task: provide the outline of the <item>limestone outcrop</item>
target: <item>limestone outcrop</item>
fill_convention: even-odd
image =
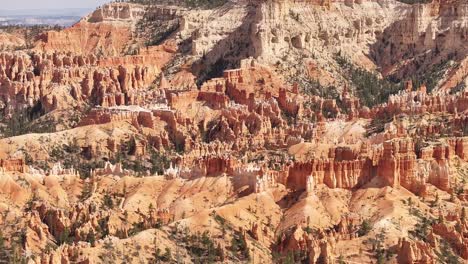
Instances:
[[[47,112],[54,110],[85,104],[109,106],[136,104],[139,99],[138,91],[152,84],[162,67],[171,57],[170,48],[160,47],[151,49],[151,55],[139,55],[120,58],[111,58],[99,59],[93,55],[75,55],[68,53],[34,53],[30,55],[23,53],[8,54],[4,53],[0,55],[1,101],[8,109],[14,110],[23,105],[32,106],[40,102],[43,109]]]
[[[467,52],[466,45],[462,44],[467,35],[467,23],[466,18],[467,10],[465,1],[432,1],[432,3],[412,5],[409,10],[409,15],[387,27],[378,38],[378,40],[373,48],[373,56],[378,64],[382,67],[385,75],[392,75],[401,78],[417,72],[419,67],[427,67],[432,65],[436,65],[449,59],[454,59],[460,62],[465,59]],[[456,84],[446,84],[446,88],[453,88]],[[409,63],[397,65],[403,60]],[[418,60],[412,60],[411,57],[418,57]],[[395,30],[401,34],[394,34]],[[388,56],[383,56],[383,54],[391,54]]]
[[[430,3],[405,4],[395,0],[226,1],[202,2],[166,1],[121,1],[104,5],[69,28],[40,34],[33,46],[14,51],[17,40],[0,35],[7,45],[0,54],[0,263],[8,256],[6,262],[51,263],[250,263],[382,263],[461,263],[467,260],[468,154],[468,103],[466,51],[466,4],[459,0],[435,0]]]

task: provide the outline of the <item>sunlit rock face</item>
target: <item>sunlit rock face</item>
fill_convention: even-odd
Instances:
[[[459,0],[409,4],[393,0],[238,1],[218,2],[147,1],[110,3],[100,7],[74,25],[62,30],[43,30],[30,40],[19,27],[0,32],[0,239],[0,260],[10,252],[21,261],[32,263],[309,263],[465,263],[468,259],[468,106],[466,41],[467,37],[467,3]]]

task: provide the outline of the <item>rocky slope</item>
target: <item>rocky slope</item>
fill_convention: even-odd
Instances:
[[[468,10],[464,0],[443,0],[411,5],[396,1],[313,1],[229,1],[225,2],[135,1],[104,5],[69,28],[44,32],[36,37],[33,47],[20,47],[22,41],[4,33],[0,39],[6,39],[0,61],[0,262],[63,263],[465,263],[468,259],[468,107],[466,39]]]

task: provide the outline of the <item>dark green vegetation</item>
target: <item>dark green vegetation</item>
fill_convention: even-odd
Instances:
[[[409,232],[414,238],[427,242],[428,235],[430,230],[433,223],[433,220],[430,219],[421,215],[419,219],[419,222],[415,225],[415,229]]]
[[[153,255],[155,263],[166,263],[172,260],[172,254],[170,249],[169,248],[165,248],[165,250],[163,254],[160,249],[157,246],[156,249]]]
[[[184,3],[188,6],[194,8],[206,8],[208,9],[213,8],[224,5],[228,1],[226,0],[185,0]],[[154,4],[158,2],[159,1],[151,0],[129,0],[126,2],[148,5]]]
[[[382,117],[377,117],[371,120],[371,121],[366,129],[366,136],[369,136],[376,133],[380,133],[384,131],[385,125],[393,120],[393,115],[394,114],[385,112]]]
[[[146,14],[143,19],[139,20],[136,26],[136,31],[142,38],[146,39],[145,46],[149,46],[160,45],[165,40],[173,33],[178,31],[180,27],[180,22],[178,18],[175,18],[171,20],[153,20]],[[134,52],[130,49],[127,53],[132,54]]]
[[[455,94],[464,90],[465,88],[466,90],[466,86],[465,82],[461,81],[463,82],[461,82],[455,87],[450,91],[450,94]]]
[[[432,224],[434,224],[435,220],[427,217],[417,208],[414,205],[410,197],[406,203],[409,207],[409,213],[414,216],[418,219],[418,222],[413,230],[409,231],[409,234],[415,239],[421,240],[425,242],[427,242],[429,232],[432,228]]]
[[[334,86],[325,86],[321,85],[318,81],[311,79],[300,78],[298,75],[293,81],[298,83],[299,85],[302,89],[302,93],[303,93],[310,96],[319,96],[325,99],[338,99],[339,95],[339,93],[336,87]]]
[[[408,4],[423,4],[430,3],[433,1],[431,0],[397,0],[400,2]]]
[[[319,96],[325,99],[334,99],[341,113],[346,113],[347,109],[344,106],[338,91],[335,86],[326,86],[328,87],[322,86],[318,81],[310,80],[305,84],[303,89],[304,93],[314,96]],[[338,114],[334,109],[328,109],[324,107],[321,110],[322,115],[326,118],[336,118]],[[316,113],[320,111],[320,105],[311,103],[310,101],[305,103],[305,107],[310,108]],[[317,120],[312,120],[315,121]]]
[[[364,236],[368,234],[372,229],[372,227],[371,222],[367,219],[365,219],[361,224],[361,225],[357,232],[359,236]]]
[[[337,105],[342,113],[346,113],[347,109],[343,105],[341,99],[340,94],[335,86],[325,86],[321,85],[318,81],[300,76],[296,76],[289,81],[292,83],[297,83],[301,89],[301,93],[311,96],[318,96],[325,99],[333,99],[336,101]],[[327,118],[336,118],[338,113],[331,111],[327,109],[322,109],[322,115]],[[311,109],[315,112],[318,112],[320,106],[310,101],[306,101],[304,106]],[[293,120],[288,120],[293,117],[288,117],[284,117],[289,121],[295,121]],[[316,121],[315,119],[311,121]]]
[[[185,2],[188,6],[196,8],[200,7],[205,8],[209,8],[207,9],[213,8],[224,5],[224,4],[228,2],[225,0],[185,0]]]
[[[90,177],[90,173],[91,169],[102,168],[104,165],[104,160],[88,160],[85,158],[85,154],[82,150],[75,142],[69,145],[55,146],[49,154],[50,158],[49,162],[61,162],[65,168],[74,168],[80,173],[81,177],[86,178]],[[44,169],[48,169],[48,164],[34,161],[35,165]]]
[[[414,239],[429,243],[429,235],[432,231],[432,226],[437,223],[442,223],[443,219],[444,218],[434,219],[430,217],[426,217],[419,209],[415,207],[410,197],[406,203],[409,207],[410,214],[416,217],[418,221],[415,226],[414,229],[409,231],[410,236]],[[438,258],[438,263],[455,264],[462,263],[457,255],[453,251],[448,241],[447,241],[442,237],[440,240],[440,245],[439,250],[435,252]],[[432,203],[433,205],[439,203],[439,198],[437,195],[435,199]]]
[[[384,243],[386,238],[386,233],[384,229],[383,229],[373,238],[369,238],[369,239],[365,241],[365,243],[371,246],[371,251],[373,252],[374,256],[377,261],[376,263],[378,264],[382,264],[387,263],[387,261],[391,259],[391,257],[395,254],[392,251],[384,247]]]
[[[136,143],[134,138],[131,138],[130,140],[121,146],[118,152],[111,157],[103,157],[99,159],[90,159],[86,148],[83,149],[74,142],[73,143],[54,146],[49,153],[50,158],[47,162],[43,161],[35,161],[25,152],[26,163],[31,164],[38,168],[49,170],[50,168],[49,164],[59,162],[66,168],[73,168],[77,170],[82,178],[86,178],[90,177],[90,170],[98,168],[103,168],[107,160],[114,164],[118,162],[122,163],[122,168],[135,171],[136,175],[143,175],[149,172],[152,174],[162,174],[169,166],[170,160],[166,155],[157,151],[152,147],[148,145],[147,148],[147,155],[136,158],[135,153]]]
[[[28,49],[32,48],[34,43],[41,34],[46,31],[53,30],[58,31],[63,29],[63,27],[56,25],[57,26],[39,25],[26,26],[24,25],[11,25],[7,26],[0,26],[0,32],[4,32],[22,37],[25,41],[25,45],[14,48],[17,50],[21,50]],[[2,43],[0,43],[0,51],[5,49]]]
[[[234,254],[235,255],[240,257],[240,259],[248,260],[250,257],[249,249],[248,249],[245,237],[242,233],[238,232],[234,232],[233,236],[231,240],[231,244],[230,249]]]
[[[221,76],[225,70],[231,68],[235,68],[240,65],[231,65],[231,63],[227,60],[221,57],[213,64],[212,65],[208,65],[203,72],[204,77],[197,80],[197,85],[200,86],[207,80]],[[206,60],[206,56],[204,54],[201,60],[203,62]]]
[[[177,240],[179,246],[177,249],[178,251],[180,247],[185,249],[194,263],[209,263],[222,262],[227,256],[225,249],[218,243],[216,243],[214,237],[207,231],[200,233],[191,233],[187,227],[183,228],[178,228],[180,227],[176,226],[172,229],[170,234],[172,238]],[[238,252],[232,251],[234,258],[239,257]],[[178,259],[178,252],[176,252],[176,259]]]
[[[411,78],[413,83],[413,87],[415,88],[419,88],[420,86],[424,84],[427,88],[427,92],[429,93],[435,88],[446,72],[450,63],[450,59],[445,61],[441,62],[431,67],[427,70],[422,73],[415,76]]]
[[[405,88],[402,82],[398,83],[394,83],[388,80],[380,78],[374,73],[358,67],[354,65],[338,53],[336,60],[346,74],[350,79],[355,88],[355,94],[361,101],[362,105],[370,107],[386,102],[389,96]]]
[[[121,147],[120,151],[116,153],[114,157],[110,158],[110,163],[115,163],[119,162],[122,163],[123,168],[135,171],[137,175],[141,175],[148,171],[152,174],[156,173],[161,174],[169,167],[170,161],[168,157],[157,151],[152,147],[148,145],[147,148],[147,152],[148,154],[144,157],[135,158],[136,146],[136,139],[132,138],[125,144]]]
[[[39,102],[36,106],[27,108],[13,112],[8,118],[4,116],[0,116],[0,137],[12,137],[26,134],[35,133],[47,133],[54,132],[55,128],[52,120],[47,118],[43,118],[39,120],[43,113]]]
[[[272,254],[273,262],[276,263],[292,264],[299,263],[312,263],[310,257],[310,249],[303,249],[283,250],[280,246],[283,240],[285,233],[277,234],[276,245],[272,249]],[[306,227],[303,227],[303,231],[307,233],[309,236],[313,236],[320,239],[323,238],[318,230],[314,229],[307,225]],[[290,229],[285,232],[287,233],[286,237],[293,235],[294,229]],[[316,263],[326,263],[326,260],[321,257],[317,259]]]
[[[460,264],[462,263],[459,259],[454,253],[448,242],[442,239],[440,247],[440,251],[436,252],[436,254],[438,258],[439,263],[456,264]]]
[[[22,244],[24,243],[24,239],[25,235],[23,231],[16,233],[12,236],[8,238],[3,235],[2,231],[0,231],[0,263],[16,264],[20,264],[27,263],[27,259],[22,255]]]

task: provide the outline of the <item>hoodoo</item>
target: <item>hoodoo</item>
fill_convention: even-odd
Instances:
[[[466,263],[468,259],[468,5],[467,0],[266,0],[260,1],[234,0],[131,0],[106,3],[67,27],[9,25],[14,13],[0,12],[0,263],[398,263],[403,264]]]

